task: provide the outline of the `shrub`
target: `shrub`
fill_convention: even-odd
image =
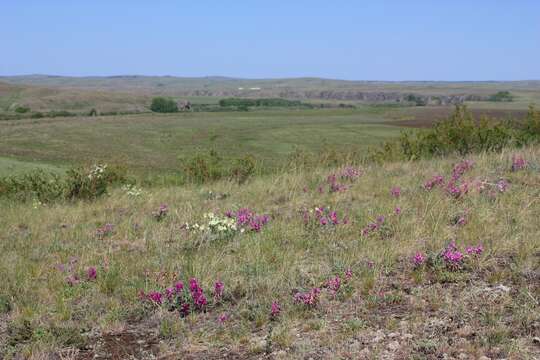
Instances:
[[[190,159],[186,160],[183,167],[183,173],[187,181],[198,183],[203,183],[219,179],[223,177],[224,173],[221,162],[221,158],[214,149],[207,154],[203,153],[196,155]]]
[[[127,177],[124,169],[120,167],[110,167],[106,165],[96,165],[90,168],[82,168],[72,169],[67,172],[66,187],[66,198],[71,199],[86,199],[88,200],[95,199],[107,193],[108,186],[117,183],[127,183]]]
[[[514,96],[508,91],[500,91],[495,94],[491,95],[488,99],[488,101],[499,102],[509,102],[513,101]]]
[[[6,196],[21,201],[26,201],[36,199],[40,202],[45,203],[51,202],[60,198],[63,196],[64,184],[60,176],[54,173],[48,173],[42,170],[36,170],[25,174],[14,176],[0,178],[0,196]]]
[[[14,111],[21,114],[26,113],[30,111],[30,108],[27,106],[17,106]]]
[[[166,113],[171,113],[178,112],[178,108],[176,103],[174,100],[162,97],[155,97],[152,101],[151,108],[150,106],[151,111],[155,112]]]
[[[463,156],[473,152],[490,151],[500,151],[503,147],[514,144],[520,146],[536,141],[540,138],[540,116],[531,106],[528,119],[524,126],[511,121],[503,122],[485,117],[475,122],[471,113],[465,106],[457,105],[453,114],[447,119],[436,124],[432,129],[414,132],[404,132],[397,141],[386,143],[371,153],[371,158],[376,160],[397,159],[404,159],[411,160],[436,156],[442,156],[455,153]]]
[[[231,173],[232,177],[241,184],[245,182],[248,178],[254,175],[256,170],[256,162],[254,157],[250,155],[247,155],[242,158],[236,159],[232,168]]]

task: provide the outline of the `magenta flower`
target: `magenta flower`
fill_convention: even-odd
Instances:
[[[154,303],[158,305],[161,305],[162,303],[162,295],[160,292],[156,291],[153,291],[149,293],[147,297]]]
[[[468,246],[466,249],[467,254],[472,255],[478,255],[482,254],[483,250],[483,246],[481,245],[477,245],[479,246]]]
[[[180,282],[177,282],[174,286],[176,293],[178,294],[182,292],[184,288],[184,286],[183,282],[179,281]]]
[[[424,186],[424,187],[426,190],[430,190],[439,185],[445,184],[444,183],[444,178],[440,175],[436,175],[425,183]]]
[[[281,312],[281,308],[279,304],[275,301],[273,301],[271,305],[270,317],[273,319],[275,319],[279,316]]]
[[[347,281],[351,279],[353,275],[352,271],[349,267],[347,270],[346,268],[345,274],[345,278]]]
[[[395,207],[394,211],[395,215],[400,215],[401,213],[401,207],[397,206],[398,207]]]
[[[97,276],[97,271],[95,267],[89,267],[87,270],[87,279],[91,281],[96,280]]]
[[[66,281],[68,285],[73,286],[77,285],[81,282],[80,281],[78,276],[73,274],[74,275],[68,275],[70,276],[66,277]]]
[[[293,301],[297,304],[302,304],[306,306],[313,307],[317,305],[319,300],[320,289],[318,288],[314,288],[307,292],[297,292],[294,296]]]
[[[218,318],[218,322],[221,324],[222,324],[227,321],[228,321],[230,317],[229,315],[230,314],[225,313],[221,314]]]
[[[391,195],[396,198],[399,198],[401,194],[401,190],[400,187],[393,187],[391,190]]]
[[[217,281],[214,286],[214,300],[217,302],[222,298],[224,289],[224,285],[223,282],[219,281]]]
[[[333,296],[335,297],[341,286],[341,280],[339,276],[336,276],[335,278],[328,280],[327,285]]]
[[[525,168],[527,164],[526,160],[521,156],[513,156],[512,159],[512,165],[511,170],[514,172],[521,170]]]
[[[412,261],[415,267],[419,267],[420,266],[424,263],[426,259],[425,255],[424,255],[420,252],[416,252],[415,256],[413,257]]]
[[[162,221],[167,215],[169,210],[167,205],[162,203],[156,211],[152,212],[152,216],[158,221]]]
[[[502,179],[497,182],[496,186],[499,192],[505,192],[508,188],[509,184],[506,180]]]

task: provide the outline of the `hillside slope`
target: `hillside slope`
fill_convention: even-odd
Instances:
[[[486,155],[377,166],[286,173],[255,179],[241,186],[227,181],[201,187],[146,189],[139,195],[116,188],[99,201],[43,205],[0,201],[0,270],[3,280],[0,285],[0,349],[7,358],[16,353],[23,357],[57,355],[86,359],[104,356],[147,358],[160,355],[164,358],[373,359],[437,358],[458,359],[500,358],[526,359],[539,358],[540,239],[540,147]]]

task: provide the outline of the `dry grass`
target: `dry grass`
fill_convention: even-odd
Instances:
[[[540,356],[540,347],[532,338],[540,336],[539,300],[540,202],[540,148],[519,151],[529,162],[529,169],[510,172],[512,151],[473,157],[476,166],[463,177],[494,182],[501,178],[509,180],[509,189],[493,198],[473,190],[461,199],[453,199],[438,188],[429,192],[422,188],[423,181],[438,173],[448,176],[458,159],[394,164],[364,168],[364,174],[343,193],[318,193],[317,186],[325,181],[328,171],[287,173],[255,179],[244,185],[222,182],[202,187],[169,188],[146,190],[140,198],[131,198],[118,188],[97,202],[64,203],[34,208],[31,204],[1,203],[0,231],[0,292],[5,308],[0,321],[0,346],[6,358],[46,356],[55,353],[76,358],[91,358],[95,354],[113,353],[118,358],[146,358],[159,353],[165,358],[420,358],[477,358],[484,355],[493,358],[530,359]],[[204,313],[181,318],[179,314],[143,304],[138,298],[139,290],[163,289],[177,279],[199,278],[208,291],[217,279],[225,283],[226,302]],[[204,212],[220,213],[244,206],[271,215],[271,222],[259,233],[239,234],[228,240],[205,242],[198,235],[181,229],[182,223],[200,222]],[[482,243],[485,249],[481,257],[469,260],[462,271],[453,271],[439,267],[414,270],[409,259],[417,251],[436,254],[454,239],[460,247]],[[309,310],[293,304],[292,291],[318,286],[348,268],[354,273],[351,281],[335,298],[324,290],[319,305]],[[326,205],[349,217],[350,223],[331,230],[304,227],[301,209]],[[70,286],[65,281],[66,274],[54,269],[58,263],[66,264],[71,257],[77,257],[79,272],[92,265],[98,268],[97,280]],[[381,214],[387,216],[385,231],[366,238],[359,235],[362,228]],[[116,225],[113,235],[97,238],[94,231],[107,222]],[[171,212],[159,223],[150,215],[164,202]],[[269,319],[270,303],[278,300],[283,310],[276,322]],[[468,224],[462,226],[451,225],[453,218],[467,211]],[[391,197],[390,189],[398,185],[403,190],[400,198]],[[220,325],[216,319],[225,312],[231,319]],[[393,214],[397,205],[403,210],[399,216]],[[228,196],[209,196],[208,191]]]

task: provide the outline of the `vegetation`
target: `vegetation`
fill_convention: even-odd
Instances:
[[[178,109],[177,104],[174,100],[162,97],[156,97],[152,99],[151,108],[150,106],[151,111],[155,112],[166,113],[171,113],[178,112]]]
[[[251,107],[285,107],[308,108],[312,108],[313,105],[306,103],[302,103],[301,101],[289,100],[281,98],[253,98],[255,99],[247,98],[228,98],[219,100],[219,107],[234,107],[243,109]]]
[[[498,102],[509,102],[513,101],[514,97],[509,91],[500,91],[495,94],[494,94],[489,97],[489,101]]]
[[[93,357],[97,354],[129,354],[135,358],[172,354],[179,358],[271,357],[300,359],[309,357],[402,358],[449,357],[538,358],[538,348],[533,339],[537,331],[539,283],[537,279],[540,226],[538,216],[540,153],[537,146],[518,150],[503,148],[499,154],[481,153],[464,159],[452,156],[442,159],[308,170],[296,169],[252,179],[246,183],[222,180],[206,185],[142,189],[141,193],[114,187],[94,201],[63,201],[52,204],[25,203],[6,198],[0,199],[0,267],[1,353],[4,358]],[[432,183],[434,175],[443,179]]]
[[[500,151],[504,148],[512,145],[520,147],[540,140],[539,126],[540,122],[540,113],[531,106],[525,124],[509,121],[501,122],[484,116],[477,123],[473,118],[472,113],[464,106],[456,106],[454,113],[447,119],[436,124],[431,129],[413,132],[404,132],[399,139],[393,142],[388,142],[381,147],[375,150],[373,156],[380,159],[403,159],[410,160],[455,154],[463,156],[473,153],[488,151]]]

